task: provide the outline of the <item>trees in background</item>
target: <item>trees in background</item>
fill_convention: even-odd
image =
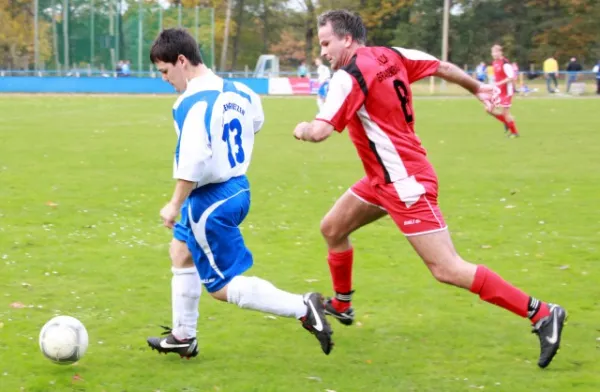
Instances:
[[[271,53],[279,55],[284,69],[294,67],[303,59],[310,65],[319,51],[315,16],[332,7],[345,8],[359,12],[368,28],[368,44],[401,46],[421,49],[439,57],[441,50],[442,0],[174,0],[158,2],[153,0],[38,0],[38,66],[49,69],[90,64],[94,67],[113,64],[121,58],[130,60],[134,69],[148,70],[147,53],[151,43],[161,27],[171,27],[181,23],[185,26],[200,26],[189,30],[200,38],[203,55],[210,53],[211,45],[207,37],[212,38],[209,14],[202,10],[201,19],[193,11],[195,7],[214,7],[214,46],[216,59],[223,57],[225,70],[252,68],[260,54]],[[524,67],[531,63],[538,64],[553,53],[563,65],[573,55],[587,65],[593,65],[600,57],[600,0],[453,0],[450,26],[449,60],[472,67],[480,61],[490,61],[489,48],[496,43],[502,44],[508,57]],[[0,69],[10,68],[34,69],[34,0],[0,0]],[[138,18],[143,20],[143,38],[138,38]],[[225,19],[229,4],[231,13],[227,24]],[[177,12],[180,3],[184,13]]]

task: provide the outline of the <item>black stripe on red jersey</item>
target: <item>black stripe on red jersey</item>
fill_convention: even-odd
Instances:
[[[405,58],[405,56],[399,51],[393,47],[385,47],[393,51],[401,57],[401,58]]]
[[[357,55],[354,55],[351,59],[349,64],[345,65],[342,69],[354,77],[357,81],[365,97],[367,96],[368,90],[367,85],[364,78],[362,73],[358,67],[356,63]]]
[[[373,141],[369,140],[369,146],[375,156],[383,171],[385,182],[386,183],[392,183],[390,175],[385,166],[380,156],[377,151],[375,144]]]

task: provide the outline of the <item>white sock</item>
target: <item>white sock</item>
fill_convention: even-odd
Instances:
[[[172,279],[172,316],[173,320],[172,331],[173,335],[178,339],[184,339],[196,337],[197,322],[199,315],[199,300],[202,289],[199,275],[195,267],[187,268],[178,268],[172,267],[173,276]]]
[[[289,293],[279,289],[269,282],[256,277],[235,276],[227,286],[227,302],[238,305],[240,308],[251,309],[274,314],[285,317],[294,317],[298,319],[306,315],[307,311],[302,295]]]

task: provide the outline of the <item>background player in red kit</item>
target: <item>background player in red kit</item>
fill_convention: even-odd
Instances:
[[[510,137],[518,137],[519,135],[513,118],[510,113],[510,108],[512,104],[512,99],[515,89],[515,80],[516,76],[514,66],[504,57],[501,45],[494,45],[491,49],[491,53],[494,60],[493,63],[495,85],[500,88],[500,101],[498,110],[494,110],[491,114],[493,115],[505,125],[505,130],[510,132]]]
[[[415,114],[413,110],[410,84],[422,78],[433,75],[462,86],[473,94],[491,111],[497,98],[497,88],[477,81],[452,64],[440,61],[420,51],[398,48],[366,47],[366,29],[360,17],[344,10],[324,12],[318,19],[321,53],[336,71],[330,82],[330,87],[325,105],[315,120],[298,124],[293,133],[297,139],[314,142],[321,142],[331,135],[334,129],[340,132],[347,128],[364,166],[366,176],[353,185],[335,204],[322,221],[321,231],[328,245],[328,261],[336,297],[325,302],[326,312],[347,326],[353,323],[354,312],[351,306],[353,250],[348,237],[355,230],[388,214],[403,233],[438,281],[467,289],[476,294],[483,300],[530,319],[540,340],[541,350],[538,366],[544,367],[548,365],[558,350],[566,314],[562,307],[537,300],[511,285],[485,266],[472,264],[464,260],[457,254],[437,203],[438,189],[437,177],[414,130]]]

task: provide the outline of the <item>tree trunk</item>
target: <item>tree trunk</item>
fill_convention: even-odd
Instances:
[[[305,53],[306,65],[309,71],[308,72],[310,75],[310,69],[312,65],[313,40],[314,38],[314,29],[316,22],[315,8],[312,0],[304,0],[307,8],[307,14],[305,22]]]
[[[69,52],[69,30],[68,26],[69,18],[69,0],[63,0],[63,39],[64,49],[63,47],[64,55],[63,62],[66,70],[70,69]]]
[[[58,49],[58,37],[56,21],[56,9],[55,0],[51,0],[52,23],[52,43],[55,66],[56,71],[60,71],[60,65]]]
[[[236,32],[233,41],[233,50],[232,67],[231,65],[232,71],[236,69],[237,58],[239,49],[239,43],[241,35],[243,21],[244,5],[244,0],[238,0],[237,8],[236,25]]]
[[[270,2],[269,0],[263,0],[263,5],[262,22],[263,28],[262,32],[263,44],[263,51],[262,49],[263,54],[264,54],[268,53],[269,49],[269,41],[268,37],[269,27],[269,17],[268,17]]]
[[[226,64],[228,44],[229,32],[230,26],[231,12],[232,4],[233,0],[228,0],[227,3],[226,15],[225,20],[225,24],[222,50],[220,62],[220,70],[223,71],[225,70]]]

